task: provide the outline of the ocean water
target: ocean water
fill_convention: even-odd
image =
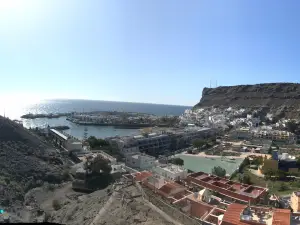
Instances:
[[[39,113],[60,113],[76,111],[77,112],[102,111],[116,111],[137,112],[153,114],[161,116],[166,115],[181,115],[185,109],[192,108],[188,106],[160,105],[162,104],[131,103],[123,102],[100,101],[88,100],[49,100],[33,104],[24,105],[18,104],[2,106],[3,111],[5,107],[5,115],[11,119],[19,119],[23,114],[32,113],[36,114]],[[60,118],[46,119],[47,118],[30,120],[28,119],[22,119],[25,128],[44,127],[48,125],[53,126],[66,125],[70,127],[66,132],[81,139],[83,136],[85,126],[77,125],[67,121],[65,117]],[[88,130],[88,135],[93,136],[91,135],[101,138],[115,136],[134,135],[139,133],[139,129],[116,129],[113,127],[87,126]]]

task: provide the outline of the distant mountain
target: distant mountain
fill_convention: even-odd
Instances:
[[[269,112],[273,114],[280,114],[283,116],[290,118],[295,118],[299,117],[300,113],[300,84],[296,83],[265,83],[261,84],[249,85],[225,86],[221,86],[216,88],[204,88],[202,93],[202,97],[199,103],[194,106],[194,108],[202,108],[211,107],[226,108],[230,107],[237,108],[243,108],[251,110],[264,110],[265,112]]]

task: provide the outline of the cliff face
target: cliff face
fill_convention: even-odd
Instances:
[[[292,83],[266,83],[268,84],[245,85],[231,86],[212,88],[204,88],[202,93],[202,97],[199,103],[194,106],[194,108],[209,107],[213,107],[211,106],[222,108],[233,107],[250,109],[259,109],[263,108],[273,113],[280,111],[280,113],[283,112],[289,117],[295,117],[299,116],[300,110],[300,84]]]

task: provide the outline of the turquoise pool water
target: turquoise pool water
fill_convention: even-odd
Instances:
[[[201,157],[190,155],[180,154],[182,155],[178,155],[178,157],[184,160],[184,168],[191,170],[195,172],[198,172],[203,171],[201,172],[211,173],[212,170],[215,166],[219,166],[225,169],[227,174],[231,175],[239,166],[243,161],[245,159],[240,158],[233,160],[225,159],[221,160],[221,158],[212,158],[214,159],[209,158]]]

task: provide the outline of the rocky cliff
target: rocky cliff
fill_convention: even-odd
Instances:
[[[215,88],[204,88],[202,93],[202,97],[199,103],[194,106],[194,108],[210,107],[215,106],[213,107],[225,108],[230,107],[239,108],[243,108],[251,110],[258,109],[263,109],[270,112],[275,114],[282,113],[286,116],[295,118],[300,115],[300,84],[292,83],[266,83],[264,84],[247,85],[229,86],[222,86]]]

